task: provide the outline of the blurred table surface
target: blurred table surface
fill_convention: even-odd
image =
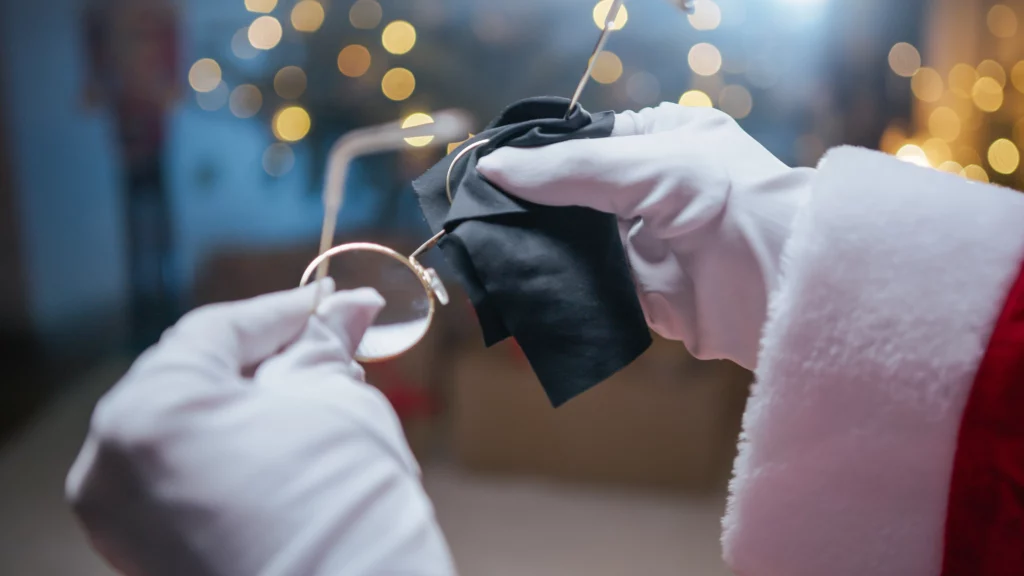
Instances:
[[[474,477],[442,462],[425,464],[425,482],[463,575],[504,576],[586,574],[590,576],[615,576],[640,573],[649,576],[717,576],[729,574],[720,560],[719,521],[724,503],[721,498],[691,499],[662,494],[607,490],[531,480]],[[128,369],[128,359],[114,359],[97,367],[78,381],[64,387],[66,391],[0,453],[0,574],[27,576],[73,575],[80,576],[111,576],[115,574],[93,552],[62,498],[65,474],[81,444],[94,402]]]

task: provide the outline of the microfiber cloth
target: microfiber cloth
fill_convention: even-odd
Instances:
[[[476,170],[477,160],[501,146],[536,147],[573,139],[609,137],[613,131],[614,115],[611,111],[591,115],[579,106],[565,119],[568,99],[540,96],[513,103],[482,132],[458,148],[413,183],[424,215],[434,233],[447,232],[438,244],[475,307],[487,347],[512,336],[520,346],[552,403],[557,407],[611,376],[641,355],[652,342],[638,298],[614,216],[581,207],[547,207],[511,197],[484,179]],[[489,142],[465,154],[452,170],[451,187],[453,202],[449,204],[445,188],[446,175],[453,160],[466,146],[489,138]]]

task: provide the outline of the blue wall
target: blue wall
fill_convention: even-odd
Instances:
[[[84,112],[80,104],[82,91],[80,57],[83,46],[76,0],[51,0],[47,2],[0,2],[0,43],[4,72],[4,112],[21,227],[23,258],[31,319],[36,329],[45,334],[61,330],[64,325],[99,312],[120,309],[124,298],[124,243],[121,229],[118,169],[109,122],[104,116]]]
[[[81,0],[53,0],[49,2],[0,2],[0,44],[6,77],[4,100],[19,212],[31,318],[35,328],[44,336],[59,336],[71,329],[88,328],[90,322],[122,322],[127,294],[126,243],[122,219],[122,182],[111,118],[106,112],[85,110],[81,104],[84,44],[82,39]],[[312,177],[310,151],[304,146],[296,146],[296,166],[282,178],[268,177],[261,166],[263,152],[273,138],[260,120],[238,120],[227,111],[205,112],[196,107],[188,90],[184,100],[170,118],[166,174],[172,199],[178,259],[175,272],[186,291],[204,257],[219,246],[316,242],[322,215],[318,192],[319,176]],[[189,32],[202,29],[204,22],[224,23],[225,18],[238,19],[241,27],[249,17],[231,2],[190,0],[184,16],[183,69],[198,57],[210,56],[190,43]],[[365,180],[357,165],[349,179],[354,189],[338,226],[357,226],[373,208],[355,192]],[[230,54],[226,37],[221,53]]]

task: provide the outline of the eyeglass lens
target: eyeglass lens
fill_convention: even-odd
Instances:
[[[338,254],[329,260],[328,273],[334,279],[338,290],[349,290],[364,287],[374,288],[387,302],[365,335],[355,354],[364,361],[381,360],[396,356],[409,349],[421,340],[428,330],[432,317],[432,300],[421,280],[411,268],[397,258],[384,254],[367,250],[353,250]]]

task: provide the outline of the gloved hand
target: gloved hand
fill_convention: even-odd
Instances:
[[[664,337],[683,341],[690,352],[701,359],[730,359],[749,369],[755,368],[761,331],[766,320],[769,294],[778,286],[781,252],[795,214],[809,194],[814,170],[788,168],[741,129],[730,117],[715,109],[666,105],[617,115],[612,138],[575,140],[535,149],[501,148],[481,159],[476,167],[487,179],[510,194],[538,204],[583,206],[618,215],[621,234],[649,326]]]
[[[131,370],[97,405],[85,444],[66,481],[67,495],[97,549],[125,574],[150,576],[454,574],[453,565],[399,422],[385,396],[363,381],[363,370],[353,359],[354,350],[384,302],[371,288],[326,296],[311,319],[316,285],[244,301],[201,308],[187,315],[135,363]],[[325,280],[320,289],[333,293],[333,283]]]

